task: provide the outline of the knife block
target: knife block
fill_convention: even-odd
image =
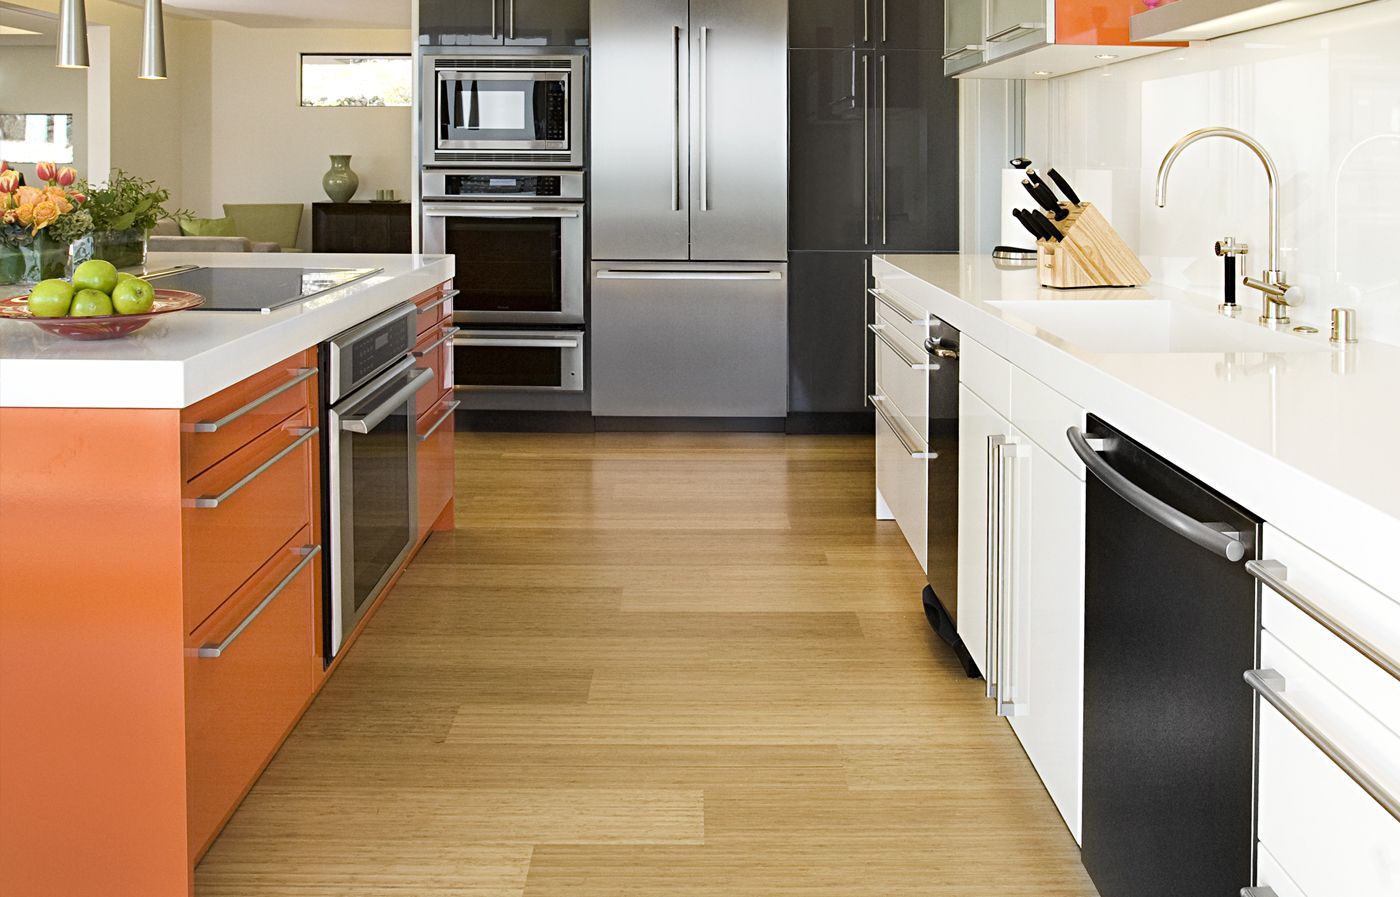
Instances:
[[[1092,204],[1085,203],[1077,206],[1065,205],[1070,214],[1064,221],[1051,223],[1063,233],[1062,241],[1038,240],[1038,266],[1041,286],[1059,289],[1102,287],[1132,287],[1142,285],[1151,279],[1150,273],[1108,221]]]

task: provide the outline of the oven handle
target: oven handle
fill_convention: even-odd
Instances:
[[[582,217],[582,210],[577,208],[522,205],[517,206],[499,205],[484,206],[467,204],[424,207],[424,216],[430,218],[491,218],[496,219],[545,218],[576,219]]]
[[[435,374],[432,368],[423,368],[406,384],[368,413],[340,418],[340,429],[347,432],[362,434],[370,433],[392,414],[395,409],[403,404],[425,385],[434,379]],[[395,374],[413,370],[414,361],[411,357],[402,362]]]
[[[498,338],[470,336],[454,338],[453,345],[457,347],[469,347],[473,346],[484,347],[519,348],[548,348],[571,349],[578,348],[580,342],[576,339],[518,338]]]

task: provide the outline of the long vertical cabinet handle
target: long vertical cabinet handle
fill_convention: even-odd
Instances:
[[[1005,436],[991,435],[987,442],[987,524],[985,601],[986,605],[984,668],[986,672],[986,697],[1000,704],[998,675],[1000,668],[996,658],[999,641],[997,634],[1000,603],[1000,539],[1001,523],[1000,519],[1002,486],[1001,475],[1002,450],[1006,443]]]
[[[863,34],[862,39],[864,43],[870,41],[870,4],[873,0],[864,0],[863,5]]]
[[[1001,604],[998,614],[999,629],[997,714],[1003,718],[1026,715],[1027,708],[1017,687],[1019,672],[1017,658],[1020,641],[1017,635],[1019,612],[1017,605],[1022,590],[1020,586],[1024,571],[1023,528],[1020,523],[1021,509],[1018,497],[1022,492],[1020,479],[1024,448],[1019,444],[1008,441],[1001,446],[1001,495],[1002,509],[999,514],[1001,526],[999,557],[1001,566],[999,597]]]
[[[681,134],[682,120],[682,57],[681,53],[682,37],[682,28],[678,25],[673,27],[673,56],[674,60],[673,75],[674,98],[673,140],[672,195],[672,212],[682,211],[682,158]]]
[[[490,22],[491,24],[491,39],[495,40],[498,36],[497,9],[497,4],[500,0],[490,0],[491,14]]]
[[[881,13],[880,17],[881,31],[881,43],[887,43],[887,25],[888,17],[887,0],[881,0]]]
[[[709,198],[708,121],[709,102],[708,93],[708,56],[709,26],[701,26],[699,33],[699,116],[699,145],[700,167],[699,179],[700,199],[700,212],[710,212]]]
[[[882,54],[879,60],[880,112],[881,186],[881,223],[882,245],[888,245],[888,125],[887,88],[888,83],[887,72],[887,57]]]
[[[867,247],[870,242],[870,89],[869,54],[861,53],[861,90],[863,117],[863,207],[864,217],[863,221],[864,231],[863,242]]]
[[[507,38],[513,41],[516,37],[515,0],[506,0],[507,4]]]

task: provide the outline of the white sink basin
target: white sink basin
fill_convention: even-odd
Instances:
[[[1101,354],[1232,353],[1249,352],[1278,353],[1321,351],[1327,349],[1325,342],[1311,341],[1288,332],[1275,332],[1257,324],[1249,309],[1242,310],[1240,319],[1232,319],[1176,302],[1161,300],[1023,300],[1019,301],[992,301],[991,305],[1085,351]]]

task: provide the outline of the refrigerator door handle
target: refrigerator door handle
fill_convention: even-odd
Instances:
[[[682,211],[682,152],[681,137],[682,117],[681,72],[682,60],[681,47],[683,35],[681,26],[675,25],[673,29],[673,52],[674,56],[673,75],[674,99],[673,128],[672,211],[677,212]]]
[[[709,192],[708,127],[708,72],[709,62],[708,58],[709,26],[701,26],[699,30],[698,95],[698,132],[700,212],[710,212]]]
[[[781,281],[784,275],[781,271],[766,270],[744,271],[705,270],[688,271],[683,270],[603,269],[596,274],[598,280],[706,280],[745,281]]]
[[[1220,556],[1233,563],[1244,559],[1247,550],[1241,534],[1221,525],[1200,522],[1155,497],[1121,475],[1105,462],[1089,443],[1083,430],[1077,427],[1070,427],[1066,434],[1072,449],[1085,465],[1086,469],[1117,495],[1151,519],[1195,544]]]

